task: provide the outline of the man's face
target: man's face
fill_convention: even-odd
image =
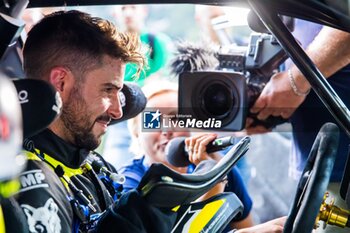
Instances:
[[[74,145],[91,150],[97,148],[101,141],[101,137],[106,131],[109,123],[111,119],[118,119],[122,117],[122,111],[119,99],[119,92],[122,87],[125,67],[125,65],[121,60],[112,58],[105,56],[103,60],[103,65],[96,69],[86,73],[81,83],[76,82],[74,87],[70,92],[69,97],[65,103],[63,103],[63,109],[61,118],[66,130],[65,134],[70,136],[70,140]]]

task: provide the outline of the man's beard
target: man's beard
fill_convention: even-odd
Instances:
[[[100,140],[98,136],[94,135],[92,131],[96,119],[92,120],[91,118],[91,114],[88,109],[88,105],[82,97],[80,93],[79,88],[74,88],[71,92],[67,102],[63,106],[61,117],[63,123],[67,131],[65,132],[72,138],[72,142],[75,146],[89,150],[93,150],[97,148],[100,144]]]

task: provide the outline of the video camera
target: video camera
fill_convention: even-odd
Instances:
[[[238,131],[244,128],[247,116],[254,119],[254,125],[262,125],[269,128],[286,121],[280,117],[270,117],[264,121],[257,120],[256,115],[251,114],[249,110],[252,106],[273,74],[277,71],[279,67],[285,60],[288,57],[274,37],[271,35],[263,33],[255,33],[250,36],[249,45],[242,50],[232,49],[222,49],[218,52],[211,53],[218,61],[218,66],[214,69],[208,71],[208,67],[202,67],[196,70],[184,68],[182,73],[179,76],[179,115],[189,115],[194,118],[202,120],[212,119],[221,120],[221,126],[220,130],[227,131]],[[195,60],[200,60],[206,56],[197,54]]]

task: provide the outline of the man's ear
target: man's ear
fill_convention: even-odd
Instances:
[[[51,69],[50,76],[50,82],[54,87],[60,94],[62,98],[62,100],[65,100],[68,96],[74,84],[74,78],[72,72],[67,69],[63,67],[55,67]]]

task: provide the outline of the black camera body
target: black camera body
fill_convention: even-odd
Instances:
[[[249,46],[242,52],[234,52],[230,50],[224,53],[220,52],[215,54],[220,64],[215,70],[207,71],[202,71],[184,72],[179,75],[179,114],[189,115],[193,118],[203,120],[211,119],[221,121],[221,127],[214,130],[231,131],[238,131],[244,128],[247,116],[251,117],[254,121],[254,125],[263,125],[268,128],[286,121],[279,117],[271,117],[263,122],[259,120],[248,111],[254,103],[271,77],[285,60],[288,57],[273,36],[268,34],[252,34],[250,40]]]

